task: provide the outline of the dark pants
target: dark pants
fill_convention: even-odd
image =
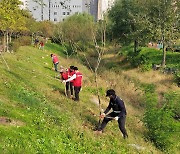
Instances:
[[[57,63],[55,63],[54,66],[56,73],[58,70],[58,66],[59,62]]]
[[[79,93],[81,89],[81,87],[75,87],[74,85],[75,98],[74,100],[77,101],[79,101]]]
[[[98,129],[100,132],[102,130],[103,131],[109,121],[113,120],[114,117],[118,116],[118,113],[112,112],[106,116],[101,124],[101,125]],[[128,137],[128,135],[125,128],[125,123],[126,115],[125,114],[121,116],[121,118],[120,116],[118,120],[119,128],[122,133],[124,138]]]
[[[70,94],[73,95],[73,82],[66,82],[66,92],[69,97],[69,88],[70,90]]]

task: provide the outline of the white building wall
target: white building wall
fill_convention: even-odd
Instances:
[[[82,0],[82,11],[86,13],[90,14],[90,10],[91,2],[93,0]]]
[[[20,0],[24,2],[23,8],[25,8],[29,9],[35,19],[38,21],[48,20],[56,22],[62,21],[69,16],[74,14],[77,13],[84,13],[82,12],[88,13],[94,16],[95,20],[101,20],[103,19],[103,15],[112,5],[115,0]]]
[[[98,11],[98,0],[90,0],[90,13],[94,18],[95,21],[97,21]]]
[[[39,1],[44,3],[39,3],[32,0],[26,0],[27,2],[27,8],[29,9],[33,16],[37,21],[47,20],[51,19],[49,20],[56,22],[62,21],[69,16],[74,14],[77,13],[82,13],[84,12],[89,13],[90,7],[89,9],[90,4],[90,0],[39,0]],[[42,8],[43,5],[43,10]],[[50,2],[50,6],[49,4]]]
[[[115,1],[116,0],[99,0],[98,3],[98,20],[102,20],[104,17],[104,16],[107,12],[113,5]]]

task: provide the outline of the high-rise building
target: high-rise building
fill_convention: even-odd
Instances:
[[[113,5],[115,1],[116,0],[98,0],[98,7],[97,16],[97,20],[103,20],[104,18],[104,16],[107,12]]]
[[[103,15],[110,6],[112,6],[112,2],[114,2],[114,0],[20,0],[25,4],[21,7],[28,9],[32,14],[34,18],[38,21],[42,21],[47,20],[55,22],[63,21],[67,17],[76,13],[86,13],[90,14],[95,17],[94,18],[95,20],[99,20],[103,19]]]
[[[28,0],[27,3],[27,8],[32,14],[34,18],[38,21],[48,20],[56,22],[62,21],[67,17],[76,13],[80,13],[87,12],[88,14],[88,9],[89,4],[87,4],[83,1],[85,0]]]

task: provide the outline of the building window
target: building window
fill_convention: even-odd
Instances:
[[[67,12],[67,15],[70,15],[70,12]]]
[[[54,21],[57,21],[57,18],[54,18]]]
[[[67,13],[63,12],[63,16],[64,15]]]
[[[54,12],[54,15],[57,15],[57,12]]]

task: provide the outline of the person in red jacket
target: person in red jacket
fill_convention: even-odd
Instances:
[[[63,69],[60,70],[61,79],[63,80],[67,80],[68,78],[68,70],[63,68]]]
[[[70,96],[71,98],[73,97],[74,89],[73,89],[73,80],[69,82],[66,82],[67,85],[67,89],[69,91],[70,88],[70,93],[68,91],[69,95],[68,96]],[[74,72],[74,66],[70,66],[70,68],[68,69],[68,78],[71,78],[74,75],[75,72]],[[71,96],[70,95],[71,95]]]
[[[59,62],[59,61],[58,57],[54,54],[51,54],[51,56],[54,66],[56,73],[58,70],[58,68],[57,70]]]
[[[62,81],[63,80],[67,80],[68,79],[68,75],[69,75],[68,69],[66,69],[62,68],[61,70],[60,68],[60,73]],[[65,89],[65,95],[69,97],[69,82],[66,82]]]
[[[39,49],[40,49],[44,50],[44,42],[42,40],[39,45]]]
[[[62,81],[64,82],[68,82],[73,80],[74,89],[75,95],[74,101],[79,101],[79,93],[81,89],[82,84],[82,80],[83,76],[82,73],[79,72],[77,67],[75,67],[73,68],[74,72],[74,75],[67,80]]]

